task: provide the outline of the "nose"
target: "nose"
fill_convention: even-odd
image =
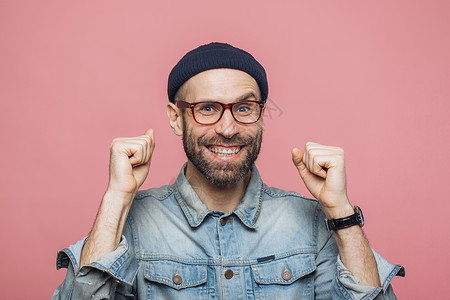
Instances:
[[[216,133],[221,135],[225,137],[226,138],[230,138],[234,136],[234,135],[238,133],[239,129],[238,125],[233,116],[230,110],[231,109],[225,109],[221,118],[218,123],[215,124],[215,129]]]

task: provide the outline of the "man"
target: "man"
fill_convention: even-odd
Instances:
[[[263,67],[247,52],[224,43],[211,43],[190,51],[174,67],[169,77],[167,114],[174,133],[183,137],[183,144],[188,160],[173,185],[138,192],[148,173],[155,142],[153,130],[149,129],[140,137],[115,139],[111,144],[110,179],[93,227],[88,237],[58,253],[57,268],[68,267],[66,279],[55,292],[54,299],[128,299],[227,299],[396,299],[389,282],[397,274],[403,275],[404,267],[389,264],[370,248],[361,229],[363,218],[360,209],[351,205],[347,197],[343,149],[308,142],[304,150],[292,149],[293,162],[306,186],[317,201],[264,185],[254,164],[260,149],[262,137],[262,117],[268,93],[266,74]]]

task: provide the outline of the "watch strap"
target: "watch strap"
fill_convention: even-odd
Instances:
[[[355,213],[352,215],[343,218],[333,219],[325,219],[325,221],[326,227],[328,231],[333,231],[341,229],[350,227],[355,225],[359,225],[362,227],[364,224],[364,220],[361,209],[357,206],[355,205],[354,209]]]

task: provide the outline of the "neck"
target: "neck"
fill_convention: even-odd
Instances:
[[[226,213],[233,211],[240,203],[244,195],[251,177],[251,170],[240,180],[236,184],[224,185],[213,184],[204,177],[190,161],[188,161],[186,172],[186,178],[200,199],[210,210],[217,211],[222,211]]]

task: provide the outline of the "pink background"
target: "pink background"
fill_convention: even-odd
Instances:
[[[169,130],[165,109],[167,76],[171,68],[184,53],[198,45],[212,41],[225,41],[248,50],[264,65],[268,73],[270,92],[262,152],[256,164],[267,184],[309,195],[291,162],[290,149],[310,141],[343,147],[346,151],[349,194],[353,203],[363,207],[367,223],[365,230],[373,247],[391,262],[405,265],[407,278],[394,278],[393,285],[400,299],[444,299],[450,276],[448,218],[450,206],[449,160],[450,5],[448,1],[202,1],[24,1],[0,1],[0,123],[1,128],[0,185],[2,239],[0,250],[0,283],[2,299],[48,299],[65,276],[65,270],[55,271],[56,252],[88,234],[107,183],[109,144],[114,137],[141,135],[148,126],[156,130],[157,144],[146,188],[172,183],[185,158],[180,139]]]

